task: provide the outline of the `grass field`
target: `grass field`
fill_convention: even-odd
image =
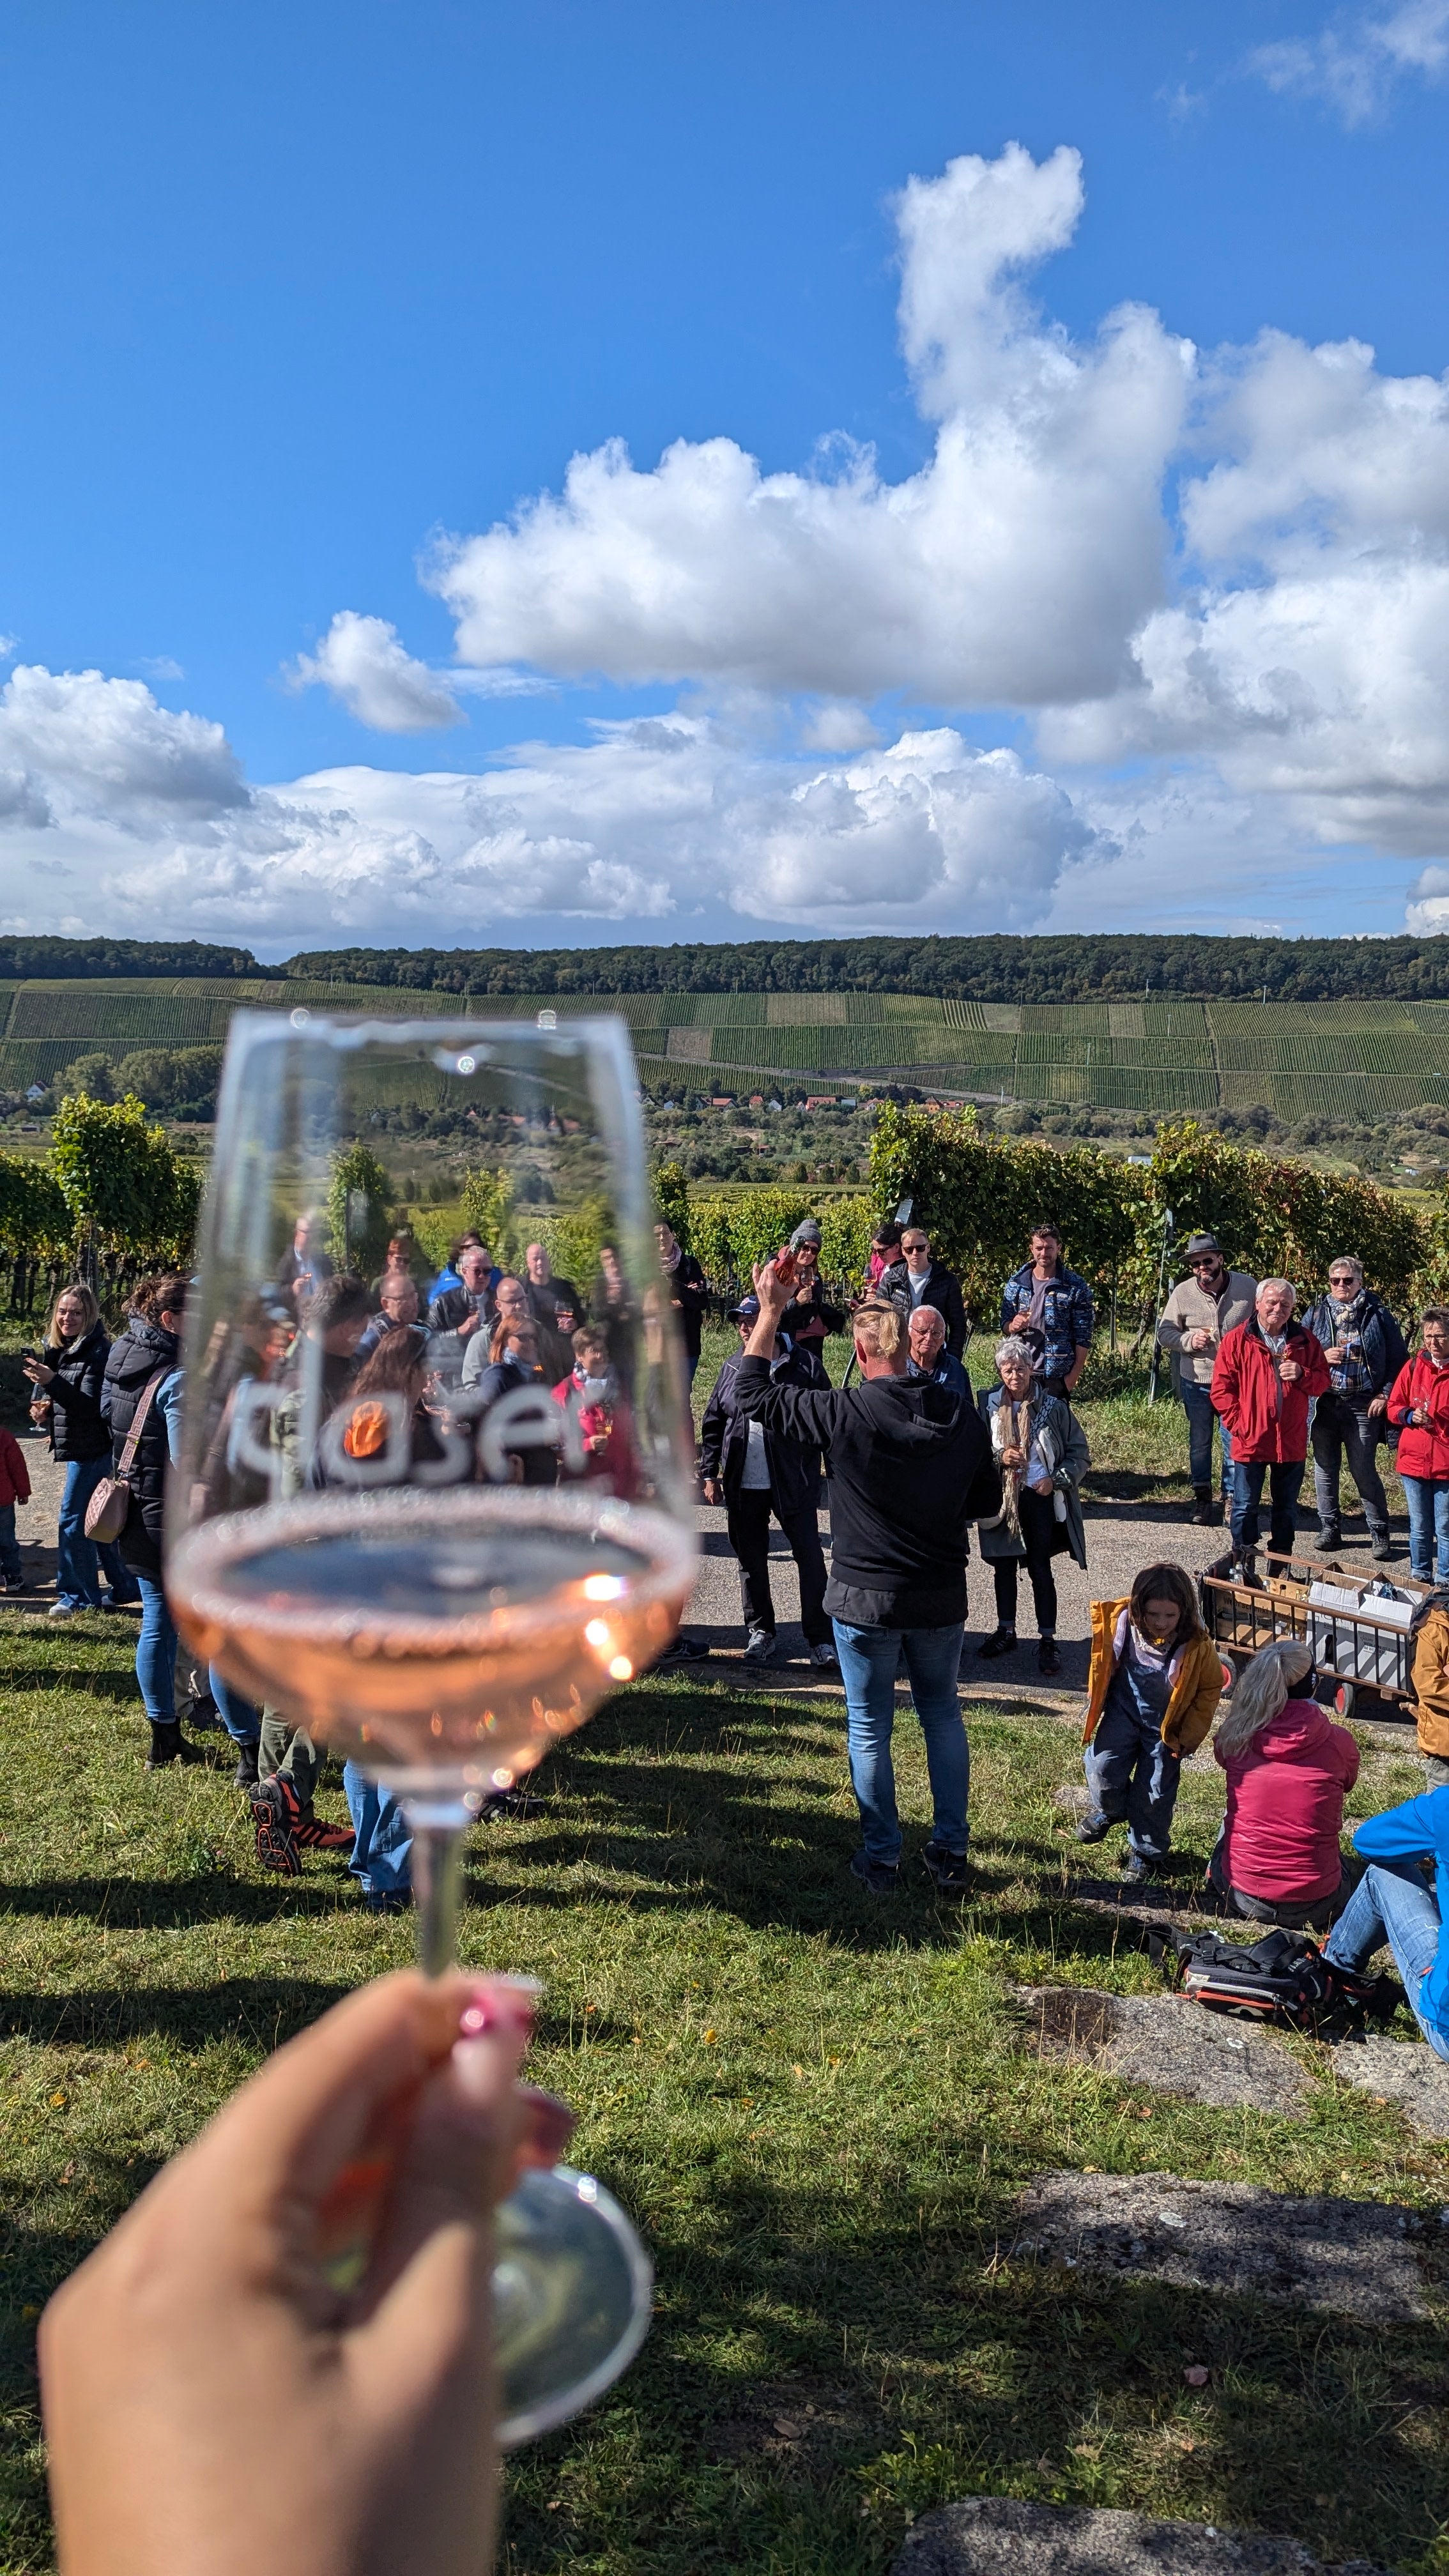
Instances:
[[[921,1875],[876,1906],[845,1875],[856,1832],[837,1704],[798,1705],[658,1680],[621,1695],[551,1768],[537,1815],[475,1835],[462,1940],[468,1962],[537,1972],[547,1982],[535,2071],[581,2111],[577,2152],[632,2208],[659,2265],[655,2329],[639,2365],[593,2415],[512,2462],[504,2568],[585,2576],[878,2576],[915,2511],[978,2489],[1296,2532],[1325,2555],[1439,2569],[1449,2382],[1439,2326],[1387,2329],[1137,2284],[1037,2275],[1009,2255],[1014,2194],[1042,2169],[1159,2170],[1438,2207],[1449,2198],[1449,2154],[1413,2143],[1397,2112],[1320,2080],[1306,2121],[1198,2109],[1023,2053],[1013,1985],[1046,1980],[1150,1991],[1149,1962],[1068,1900],[1066,1820],[1051,1793],[1076,1773],[1074,1733],[1053,1720],[972,1716],[978,1892],[966,1906],[942,1906]],[[408,1956],[408,1922],[368,1917],[336,1863],[287,1884],[257,1873],[243,1803],[223,1766],[146,1776],[123,1622],[77,1621],[58,1635],[2,1612],[7,1738],[0,1815],[6,1965],[0,2083],[4,2231],[0,2288],[0,2570],[20,2576],[50,2567],[33,2370],[34,2318],[48,2293],[145,2181],[264,2053],[356,1981]],[[1184,1870],[1202,1866],[1221,1808],[1214,1777],[1188,1772],[1179,1814]],[[902,1801],[911,1858],[927,1817],[919,1737],[901,1726]],[[1417,1769],[1370,1750],[1356,1811],[1416,1789]]]
[[[143,978],[41,981],[0,986],[0,1090],[48,1082],[78,1055],[102,1049],[116,1061],[136,1046],[184,1046],[222,1039],[234,1007],[327,1009],[430,1018],[461,1012],[527,1020],[546,1007],[562,1018],[614,1008],[626,1016],[646,1078],[714,1081],[734,1090],[778,1078],[816,1080],[824,1091],[850,1089],[860,1078],[1043,1104],[1090,1106],[1140,1113],[1145,1122],[1195,1109],[1265,1107],[1292,1124],[1308,1113],[1362,1123],[1449,1097],[1449,1005],[1353,1002],[1300,1005],[1187,999],[1051,1004],[989,1004],[855,993],[456,996],[384,986]],[[424,1068],[418,1095],[433,1106],[444,1098],[443,1077]]]

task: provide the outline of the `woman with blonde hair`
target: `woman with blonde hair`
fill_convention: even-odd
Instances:
[[[1340,1845],[1344,1798],[1359,1776],[1359,1749],[1349,1729],[1332,1723],[1315,1701],[1297,1692],[1313,1671],[1311,1649],[1300,1639],[1281,1639],[1260,1650],[1244,1668],[1217,1729],[1213,1750],[1227,1780],[1227,1811],[1223,1831],[1209,1865],[1209,1881],[1239,1916],[1292,1928],[1324,1930],[1334,1921],[1344,1890]]]
[[[85,1535],[85,1513],[96,1485],[111,1467],[112,1442],[101,1408],[101,1393],[111,1348],[95,1295],[88,1286],[74,1281],[59,1291],[51,1311],[40,1356],[21,1362],[33,1392],[31,1419],[48,1433],[52,1456],[67,1469],[58,1518],[56,1597],[49,1616],[65,1620],[79,1611],[136,1606],[141,1597],[138,1582],[114,1543],[99,1546]],[[99,1582],[103,1569],[111,1590],[103,1597]]]

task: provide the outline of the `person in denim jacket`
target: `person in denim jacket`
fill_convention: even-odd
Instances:
[[[1053,1223],[1044,1220],[1031,1229],[1031,1258],[1008,1280],[1003,1291],[1000,1324],[1003,1333],[1037,1329],[1044,1339],[1043,1392],[1070,1396],[1086,1363],[1094,1327],[1094,1305],[1089,1282],[1062,1262],[1061,1236]]]

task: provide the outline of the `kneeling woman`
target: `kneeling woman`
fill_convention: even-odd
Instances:
[[[1312,1669],[1311,1651],[1301,1640],[1282,1640],[1263,1649],[1245,1666],[1213,1741],[1215,1757],[1227,1776],[1227,1811],[1223,1833],[1209,1863],[1209,1879],[1240,1916],[1293,1928],[1327,1929],[1338,1910],[1342,1884],[1341,1835],[1344,1797],[1358,1779],[1359,1749],[1349,1729],[1331,1723],[1316,1702],[1293,1694]]]
[[[1039,1636],[1038,1663],[1042,1673],[1055,1674],[1061,1668],[1056,1636],[1058,1606],[1051,1557],[1068,1551],[1085,1570],[1086,1553],[1079,1483],[1090,1462],[1087,1440],[1067,1400],[1045,1392],[1032,1370],[1042,1347],[1025,1334],[1003,1338],[994,1353],[1000,1383],[981,1393],[978,1406],[991,1437],[994,1457],[1002,1472],[1003,1508],[997,1517],[978,1525],[981,1553],[993,1567],[997,1626],[977,1650],[985,1658],[1001,1657],[1015,1650],[1018,1571],[1023,1560],[1031,1583]]]
[[[1222,1690],[1222,1669],[1215,1646],[1204,1632],[1192,1578],[1177,1564],[1159,1561],[1139,1573],[1128,1600],[1093,1602],[1089,1702],[1084,1730],[1085,1768],[1092,1806],[1078,1831],[1078,1840],[1090,1844],[1103,1839],[1115,1822],[1127,1820],[1129,1849],[1124,1878],[1140,1882],[1167,1856],[1182,1762],[1208,1735]]]

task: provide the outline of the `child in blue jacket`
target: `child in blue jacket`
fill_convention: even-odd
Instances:
[[[1449,2063],[1449,1943],[1442,1937],[1449,1908],[1449,1786],[1404,1802],[1358,1825],[1353,1846],[1371,1863],[1323,1950],[1326,1961],[1351,1974],[1361,1972],[1372,1955],[1386,1940],[1392,1952],[1410,2005],[1428,2043],[1438,2057]],[[1432,1886],[1425,1863],[1432,1863]]]

